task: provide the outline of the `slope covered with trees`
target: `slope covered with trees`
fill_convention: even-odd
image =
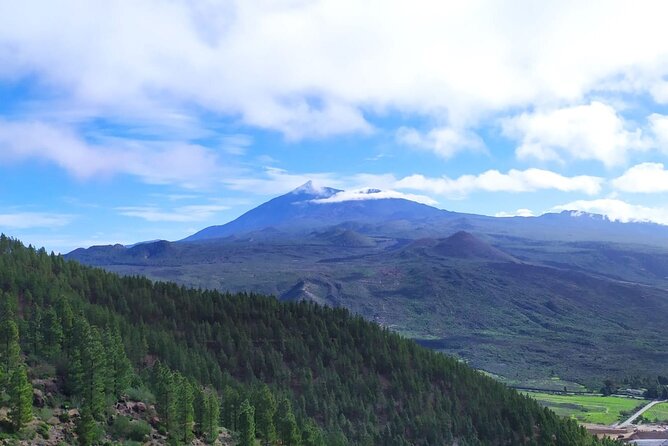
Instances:
[[[172,444],[188,444],[196,437],[212,442],[217,436],[219,424],[234,432],[239,445],[255,444],[310,445],[430,445],[443,444],[476,445],[601,445],[574,422],[561,419],[532,400],[450,358],[426,349],[342,309],[323,308],[312,303],[282,303],[267,297],[190,289],[169,283],[154,283],[142,277],[121,277],[36,250],[2,236],[0,242],[1,341],[0,345],[2,404],[9,406],[13,428],[19,430],[32,419],[30,378],[39,364],[51,364],[64,396],[78,407],[77,436],[80,444],[94,444],[119,421],[109,415],[109,407],[125,395],[152,392],[160,430]]]

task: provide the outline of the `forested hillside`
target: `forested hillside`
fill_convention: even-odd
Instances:
[[[448,357],[425,349],[343,309],[324,308],[312,303],[282,303],[267,297],[189,289],[170,283],[154,283],[142,277],[122,277],[38,251],[2,236],[0,240],[0,354],[3,413],[9,417],[0,421],[4,437],[29,437],[30,428],[48,438],[48,426],[34,423],[33,388],[52,381],[55,389],[44,405],[57,409],[76,407],[75,432],[68,441],[91,445],[101,441],[124,442],[121,416],[110,408],[142,398],[158,412],[153,422],[161,435],[172,444],[217,440],[219,424],[234,433],[236,443],[247,446],[260,439],[262,444],[303,445],[435,445],[456,443],[460,445],[602,445],[572,421],[562,420],[530,399]]]

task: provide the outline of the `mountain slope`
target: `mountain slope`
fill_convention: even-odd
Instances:
[[[370,190],[363,191],[362,199],[338,201],[334,198],[343,191],[331,188],[317,188],[309,182],[289,193],[273,199],[247,212],[238,218],[224,225],[208,227],[184,239],[184,241],[200,241],[247,233],[269,227],[293,231],[331,226],[347,222],[354,222],[364,224],[377,224],[394,220],[411,219],[440,218],[448,213],[432,207],[401,198],[373,199],[374,195],[382,191]]]
[[[140,380],[153,383],[158,392],[165,373],[159,365],[156,373],[146,370],[156,359],[203,385],[211,386],[223,395],[222,423],[236,429],[235,412],[252,400],[259,410],[266,410],[261,395],[270,392],[291,402],[297,417],[315,420],[326,434],[316,445],[376,444],[391,445],[432,445],[436,444],[503,445],[511,444],[574,445],[614,444],[592,438],[572,420],[561,419],[532,400],[454,360],[425,349],[341,309],[325,308],[307,303],[284,303],[255,295],[234,295],[188,289],[167,283],[154,283],[139,277],[121,277],[27,248],[2,236],[0,240],[0,291],[18,312],[23,350],[37,356],[30,333],[34,312],[55,310],[55,321],[68,331],[68,314],[93,327],[116,327]],[[69,344],[56,344],[52,353],[57,359]],[[276,414],[277,423],[290,406],[288,402]],[[294,427],[303,428],[305,437],[310,421]],[[158,408],[163,394],[156,392]]]

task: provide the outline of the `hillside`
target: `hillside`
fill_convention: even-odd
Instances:
[[[73,406],[75,433],[67,433],[82,444],[96,443],[98,438],[122,440],[113,428],[119,423],[119,399],[124,401],[141,396],[158,412],[154,421],[159,434],[178,445],[194,437],[210,438],[207,413],[221,400],[220,425],[234,432],[240,446],[256,438],[281,438],[284,444],[325,445],[366,444],[401,445],[467,444],[484,445],[521,444],[588,445],[601,444],[573,422],[563,420],[531,400],[455,360],[419,347],[414,343],[340,309],[325,308],[307,302],[285,303],[255,295],[235,295],[189,289],[168,283],[153,283],[141,277],[122,277],[31,249],[3,236],[0,240],[0,289],[3,293],[0,320],[4,333],[15,332],[2,352],[5,376],[19,377],[24,363],[29,369],[23,389],[51,385],[43,409],[24,405],[25,421],[13,424],[21,429],[19,436],[49,437],[54,427],[29,420]],[[4,386],[3,403],[15,407],[13,390]],[[11,423],[2,421],[0,425],[8,438]]]

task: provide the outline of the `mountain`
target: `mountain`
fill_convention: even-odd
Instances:
[[[563,419],[531,399],[449,357],[435,353],[340,308],[327,308],[307,302],[282,302],[262,296],[187,289],[177,284],[151,281],[140,277],[122,277],[28,248],[14,240],[0,236],[0,329],[4,332],[2,371],[12,376],[12,389],[0,401],[1,437],[12,444],[139,444],[249,444],[271,442],[312,446],[381,445],[537,445],[591,446],[619,444],[589,436],[574,420]],[[18,403],[25,416],[16,421]]]
[[[238,218],[224,225],[208,227],[184,239],[184,241],[199,241],[249,233],[269,227],[295,232],[301,230],[332,226],[347,222],[370,225],[406,219],[417,220],[433,217],[441,217],[447,213],[432,207],[401,198],[375,199],[383,192],[377,189],[367,189],[352,195],[343,195],[344,191],[331,188],[317,188],[310,181],[287,194],[275,198],[247,212]]]
[[[668,308],[668,236],[665,227],[646,223],[618,223],[599,216],[570,212],[533,217],[498,218],[444,211],[372,189],[351,193],[329,188],[319,189],[308,183],[292,192],[268,202],[225,225],[205,229],[184,241],[148,243],[130,249],[120,246],[95,247],[70,253],[66,257],[126,275],[142,274],[158,280],[171,280],[190,286],[238,292],[259,292],[290,301],[308,301],[345,308],[438,350],[453,354],[479,368],[518,382],[556,376],[598,388],[605,378],[621,379],[627,376],[668,374],[668,349],[662,339]]]

